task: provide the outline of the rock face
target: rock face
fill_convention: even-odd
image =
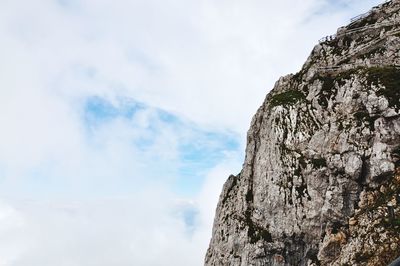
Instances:
[[[396,197],[400,191],[400,0],[393,0],[375,8],[347,26],[339,29],[336,35],[323,40],[317,45],[299,73],[281,78],[277,83],[253,118],[248,134],[245,163],[240,174],[229,177],[224,186],[216,212],[212,238],[205,260],[205,265],[241,266],[256,265],[386,265],[400,255],[400,198]]]

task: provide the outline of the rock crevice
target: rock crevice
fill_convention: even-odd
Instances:
[[[326,39],[315,47],[299,73],[281,78],[269,94],[253,118],[248,135],[245,161],[241,172],[236,176],[230,176],[224,186],[216,212],[212,237],[204,265],[235,265],[239,266],[284,265],[386,265],[400,254],[400,199],[398,195],[400,190],[400,0],[393,0],[374,8],[365,16],[338,30],[335,38]],[[390,212],[388,205],[393,207],[394,216]]]

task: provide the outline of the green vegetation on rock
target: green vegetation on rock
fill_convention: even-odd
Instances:
[[[286,105],[292,105],[296,103],[301,100],[304,100],[305,98],[304,94],[299,91],[295,90],[290,90],[286,92],[285,92],[275,95],[271,98],[270,107],[272,108],[277,106]]]
[[[326,167],[327,165],[326,159],[322,158],[317,158],[319,159],[312,159],[312,163],[314,167],[318,169],[319,168]]]
[[[400,107],[400,68],[389,66],[383,67],[373,67],[365,69],[365,72],[367,76],[367,80],[369,85],[383,85],[384,87],[377,92],[377,96],[384,96],[389,102],[389,106],[398,110]]]

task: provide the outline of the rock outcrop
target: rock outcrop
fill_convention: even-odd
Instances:
[[[346,26],[339,29],[336,35],[324,39],[315,48],[299,73],[281,78],[277,83],[253,118],[248,135],[245,161],[241,173],[236,176],[230,176],[224,185],[216,213],[212,238],[205,260],[205,265],[241,266],[258,265],[386,265],[400,255],[400,145],[400,0],[393,0],[374,8],[368,13]]]

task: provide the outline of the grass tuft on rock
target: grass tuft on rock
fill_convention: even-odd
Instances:
[[[271,98],[270,107],[272,108],[277,106],[286,105],[292,105],[300,101],[305,99],[305,98],[304,94],[299,91],[295,90],[290,90],[286,92],[285,92],[275,95]]]

